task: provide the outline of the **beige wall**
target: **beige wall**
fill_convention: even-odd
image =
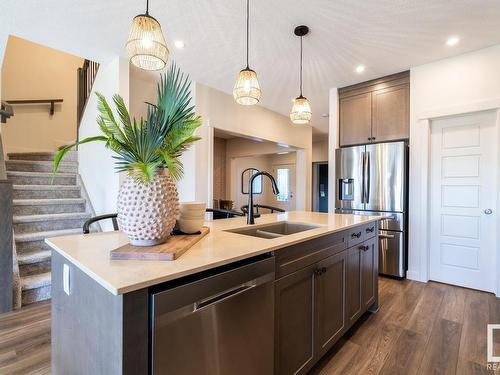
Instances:
[[[233,200],[233,205],[234,209],[239,210],[242,205],[246,205],[248,202],[248,194],[242,194],[242,183],[241,176],[244,170],[248,168],[255,168],[261,171],[271,171],[270,157],[267,154],[262,156],[254,156],[234,158],[230,160],[231,178],[229,182],[231,186],[231,200]],[[268,199],[272,194],[272,189],[269,182],[266,178],[263,182],[262,194],[254,194],[254,203],[261,204],[269,204],[273,203]]]
[[[323,141],[319,142],[314,142],[312,145],[312,161],[315,162],[319,162],[328,161],[329,156],[328,153],[328,141]]]
[[[10,35],[7,45],[2,68],[2,78],[1,97],[5,100],[28,99],[51,99],[60,98],[65,101],[61,104],[55,106],[55,115],[49,116],[49,104],[18,106],[14,107],[15,116],[8,120],[7,124],[2,125],[2,135],[5,152],[51,151],[76,139],[77,69],[82,66],[84,59],[27,41]]]
[[[312,131],[310,126],[296,126],[291,123],[288,117],[269,110],[260,106],[247,107],[236,104],[232,96],[204,85],[196,83],[196,110],[203,118],[203,125],[199,133],[204,139],[196,145],[196,156],[191,167],[197,171],[195,176],[197,189],[195,199],[211,202],[212,190],[206,188],[212,186],[212,181],[210,173],[213,169],[213,160],[206,160],[207,151],[213,147],[213,135],[214,129],[218,129],[248,137],[263,139],[276,143],[290,145],[297,149],[297,179],[296,194],[297,210],[309,210],[311,206],[312,158]]]
[[[129,80],[130,88],[130,100],[129,111],[132,117],[138,118],[142,117],[146,118],[147,114],[147,106],[144,102],[156,103],[157,99],[157,84],[159,80],[160,73],[142,71],[131,64],[129,66],[130,76]]]
[[[234,208],[239,210],[241,206],[247,204],[248,198],[248,194],[241,194],[242,186],[241,175],[244,170],[248,168],[255,168],[261,171],[266,171],[276,177],[276,167],[283,165],[296,165],[297,159],[296,152],[292,150],[285,154],[276,154],[285,150],[289,150],[269,142],[258,142],[243,138],[234,138],[226,140],[226,164],[227,168],[226,177],[227,184],[226,190],[226,194],[234,203]],[[284,205],[277,201],[272,191],[271,185],[267,178],[263,179],[263,193],[255,195],[253,202],[277,207],[281,207]],[[296,180],[292,186],[292,191],[295,191]]]
[[[193,148],[183,155],[185,174],[183,180],[178,183],[179,194],[181,201],[194,200],[205,201],[210,206],[215,195],[214,186],[214,128],[240,135],[267,140],[273,142],[272,149],[268,149],[270,144],[263,142],[261,153],[268,153],[286,150],[286,148],[276,146],[276,143],[293,146],[292,150],[300,148],[297,166],[297,200],[299,209],[310,209],[311,194],[312,162],[312,129],[308,126],[296,126],[291,123],[288,117],[269,110],[260,106],[246,107],[236,104],[232,96],[204,85],[197,83],[193,86],[192,91],[197,114],[201,115],[203,119],[203,125],[197,132],[202,138]],[[132,115],[138,117],[145,116],[147,108],[143,101],[156,101],[156,85],[159,77],[158,73],[144,73],[135,69],[131,68],[130,73],[130,111]],[[230,195],[230,190],[226,185],[226,195]],[[226,170],[230,169],[226,158]],[[228,141],[228,154],[230,146]]]
[[[213,185],[213,199],[220,200],[220,199],[224,200],[229,199],[226,195],[226,183],[227,185],[226,176],[226,155],[227,143],[226,139],[215,137],[214,140],[214,152]]]

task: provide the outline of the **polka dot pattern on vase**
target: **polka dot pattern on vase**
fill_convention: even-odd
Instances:
[[[168,174],[168,170],[161,170],[151,183],[143,183],[136,181],[132,176],[127,176],[120,188],[118,199],[118,223],[120,228],[128,237],[131,244],[137,246],[148,246],[157,245],[165,242],[168,238],[175,225],[177,217],[179,213],[179,203],[178,194],[175,182]]]

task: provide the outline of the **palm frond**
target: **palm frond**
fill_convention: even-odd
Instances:
[[[148,108],[146,118],[132,119],[122,97],[116,94],[112,98],[117,114],[116,118],[106,99],[102,94],[96,93],[98,98],[97,107],[99,114],[97,122],[103,135],[84,139],[72,145],[68,145],[57,154],[54,163],[54,173],[56,173],[62,158],[71,148],[79,144],[95,141],[105,141],[105,146],[114,152],[115,170],[122,172],[127,172],[138,181],[145,183],[151,182],[158,172],[158,168],[168,168],[172,177],[177,181],[183,176],[183,167],[180,157],[193,143],[201,138],[193,135],[201,123],[201,118],[194,113],[194,107],[191,103],[191,82],[188,75],[183,74],[175,64],[171,64],[166,74],[160,76],[160,80],[157,86],[157,104],[146,103]]]
[[[91,137],[85,138],[79,141],[69,145],[67,145],[61,148],[56,154],[54,158],[53,169],[53,177],[57,173],[60,163],[65,154],[78,145],[96,141],[100,141],[107,142],[108,139],[104,136],[93,136],[95,137]]]

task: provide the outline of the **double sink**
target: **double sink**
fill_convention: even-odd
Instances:
[[[261,238],[268,239],[273,239],[318,228],[322,227],[318,225],[282,221],[280,222],[264,225],[245,227],[226,230],[228,232],[244,235]]]

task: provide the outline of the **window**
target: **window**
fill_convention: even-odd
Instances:
[[[276,171],[277,179],[277,183],[279,191],[279,193],[277,196],[277,201],[281,202],[285,202],[289,200],[289,180],[290,170],[287,168],[277,168]]]

